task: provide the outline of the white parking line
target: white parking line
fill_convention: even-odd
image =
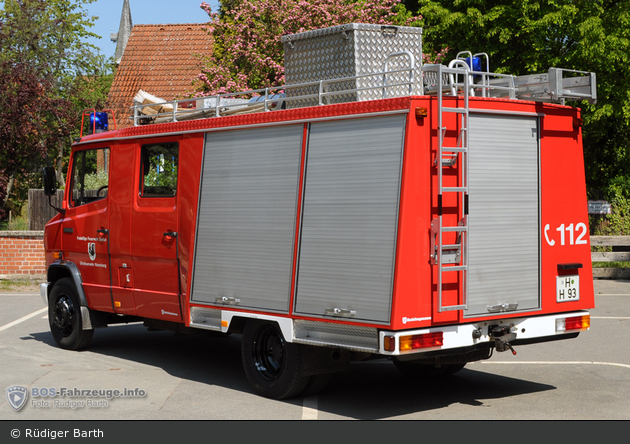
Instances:
[[[617,319],[626,320],[630,320],[630,317],[599,317],[591,316],[591,319]]]
[[[601,365],[628,368],[630,369],[630,365],[626,364],[605,362],[587,361],[521,361],[481,361],[480,363],[485,365],[498,364],[530,365]]]
[[[303,405],[302,420],[316,420],[318,416],[317,403],[317,395],[313,395],[304,397],[303,401]]]
[[[595,296],[630,296],[630,294],[595,294]]]
[[[46,307],[23,317],[17,320],[0,327],[0,331],[3,331],[29,319],[36,316],[41,314],[48,310],[48,308]]]

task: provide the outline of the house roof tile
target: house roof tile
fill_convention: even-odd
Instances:
[[[205,24],[160,24],[156,25],[135,25],[133,29],[108,96],[108,107],[114,111],[118,129],[132,126],[133,122],[128,118],[132,115],[130,108],[133,104],[133,99],[140,89],[160,98],[167,100],[193,92],[192,79],[201,72],[197,54],[209,55],[212,50],[212,38],[203,28]]]

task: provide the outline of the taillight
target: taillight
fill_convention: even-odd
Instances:
[[[385,336],[384,339],[384,349],[385,351],[394,352],[395,350],[395,337],[391,336]]]
[[[585,315],[581,316],[565,318],[560,318],[556,319],[556,332],[568,331],[585,330],[590,327],[590,315]]]
[[[433,333],[429,333],[417,335],[403,336],[400,337],[400,352],[423,348],[435,347],[439,347],[443,345],[443,332],[435,332]]]

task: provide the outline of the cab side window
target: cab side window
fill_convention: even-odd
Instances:
[[[110,152],[109,148],[101,148],[96,149],[74,152],[71,182],[72,192],[70,206],[75,207],[105,198],[107,194],[109,179],[109,174]]]
[[[162,143],[143,145],[141,148],[141,169],[140,192],[140,197],[172,197],[176,195],[178,174],[178,155],[179,147],[177,143],[172,142],[170,143]]]

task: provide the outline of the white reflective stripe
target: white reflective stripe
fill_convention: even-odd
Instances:
[[[317,397],[318,396],[315,395],[304,397],[303,402],[302,420],[315,420],[318,418],[317,401]]]
[[[3,331],[16,325],[29,319],[47,311],[49,309],[46,307],[23,317],[17,320],[0,327],[0,331]]]
[[[612,363],[607,362],[585,361],[533,361],[529,362],[523,361],[481,361],[480,363],[485,365],[492,364],[512,364],[519,365],[523,364],[538,365],[599,365],[621,367],[626,368],[630,368],[630,364]]]

